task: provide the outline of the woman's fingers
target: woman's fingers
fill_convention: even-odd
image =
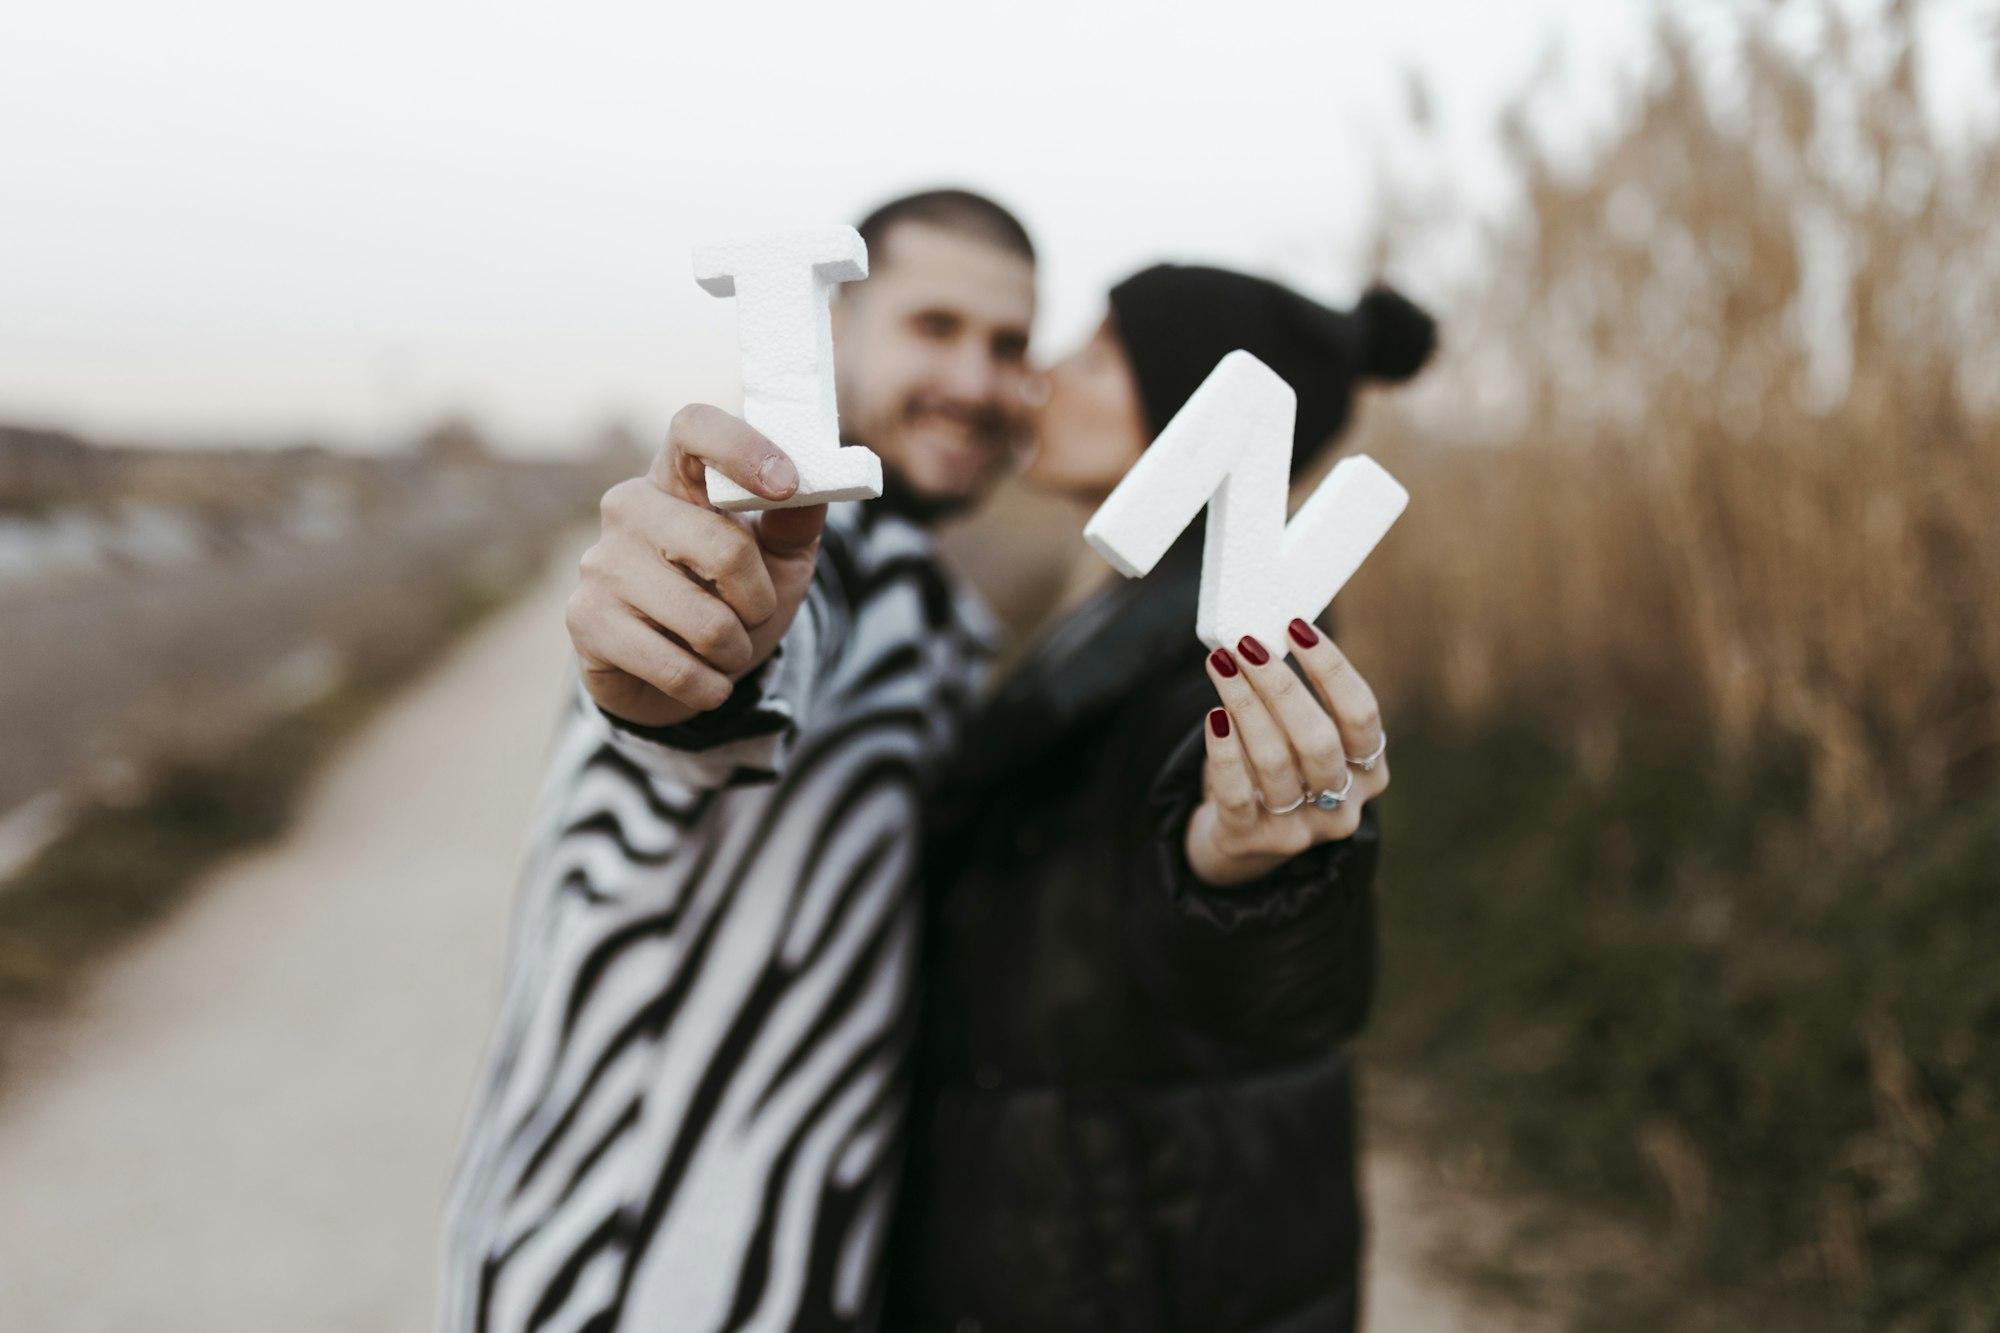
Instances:
[[[1295,829],[1281,817],[1270,816],[1257,802],[1257,780],[1229,711],[1220,707],[1209,710],[1203,725],[1206,754],[1204,769],[1204,799],[1188,823],[1184,846],[1190,867],[1206,883],[1221,886],[1250,882],[1299,849]]]
[[[1383,736],[1377,701],[1369,685],[1332,641],[1301,619],[1293,619],[1288,627],[1300,664],[1333,717],[1346,754],[1358,760],[1375,754]]]
[[[1301,620],[1288,627],[1305,680],[1252,636],[1239,640],[1234,651],[1219,648],[1210,654],[1206,669],[1225,707],[1210,713],[1206,731],[1209,816],[1190,825],[1190,844],[1206,854],[1219,850],[1224,870],[1252,870],[1316,844],[1351,837],[1360,823],[1362,806],[1388,785],[1387,764],[1365,773],[1347,764],[1347,756],[1371,754],[1382,735],[1373,692],[1336,647]],[[1302,793],[1341,792],[1347,798],[1335,808],[1290,808]]]
[[[1220,824],[1234,833],[1243,833],[1253,828],[1259,816],[1254,782],[1246,755],[1226,709],[1217,707],[1208,713],[1204,730],[1207,758],[1207,783],[1209,799],[1215,804]]]
[[[1227,649],[1215,649],[1207,658],[1207,671],[1235,728],[1243,752],[1248,758],[1252,782],[1267,802],[1282,808],[1297,798],[1305,784],[1288,739],[1255,688],[1245,678],[1241,664]]]
[[[1246,678],[1277,721],[1298,762],[1306,787],[1315,793],[1341,789],[1348,777],[1342,736],[1322,704],[1286,663],[1275,660],[1260,640],[1247,635],[1238,642],[1238,653]]]

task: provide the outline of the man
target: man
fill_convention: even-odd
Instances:
[[[768,439],[710,406],[684,409],[646,475],[612,488],[567,615],[581,681],[555,747],[524,878],[503,1009],[450,1199],[443,1305],[447,1330],[842,1329],[872,1326],[879,1297],[878,1263],[899,1154],[918,912],[913,886],[924,775],[953,742],[991,643],[981,611],[954,591],[933,554],[927,526],[980,497],[1024,430],[1035,254],[1024,228],[997,203],[963,191],[933,191],[888,203],[862,223],[872,277],[837,289],[833,318],[843,433],[882,455],[886,496],[873,504],[774,510],[747,521],[708,506],[706,465],[775,500],[793,493],[797,474]]]

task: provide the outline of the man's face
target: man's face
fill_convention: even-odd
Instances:
[[[991,242],[929,224],[905,222],[892,227],[870,258],[871,277],[842,289],[832,312],[842,435],[868,445],[917,497],[946,507],[976,500],[1007,465],[1012,448],[1027,432],[1028,340],[1034,309],[1033,263]]]

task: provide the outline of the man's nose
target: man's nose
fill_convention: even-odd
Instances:
[[[947,364],[943,387],[950,396],[962,402],[987,404],[998,397],[1004,377],[1003,368],[997,359],[975,345],[962,345],[954,351]]]

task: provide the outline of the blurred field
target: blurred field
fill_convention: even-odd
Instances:
[[[0,751],[0,814],[50,787],[116,785],[155,755],[179,757],[235,739],[293,696],[310,694],[428,634],[438,599],[506,583],[551,528],[588,510],[593,486],[586,469],[510,462],[440,452],[357,458],[307,450],[117,450],[43,432],[0,429],[0,658],[0,713],[10,720]]]
[[[604,480],[606,460],[556,465],[491,458],[463,428],[449,428],[404,454],[358,457],[313,450],[158,450],[105,447],[46,432],[0,429],[0,713],[8,722],[0,753],[0,1018],[59,997],[84,961],[160,917],[219,854],[278,834],[296,795],[328,748],[453,637],[510,595],[540,563],[554,537],[587,512]]]
[[[1396,763],[1386,904],[1389,981],[1374,1052],[1383,1068],[1434,1089],[1431,1139],[1445,1172],[1593,1200],[1653,1238],[1646,1269],[1569,1273],[1592,1293],[1585,1326],[1615,1328],[1986,1329],[2000,1320],[2000,616],[2000,250],[2000,140],[1947,138],[1922,115],[1910,5],[1843,21],[1844,8],[1788,5],[1740,13],[1722,71],[1663,21],[1658,72],[1614,132],[1558,166],[1530,134],[1532,100],[1508,127],[1525,209],[1492,239],[1481,287],[1452,308],[1429,416],[1379,404],[1359,442],[1410,485],[1412,510],[1339,605],[1345,644],[1383,691]],[[1421,211],[1399,218],[1383,256],[1425,243]]]

